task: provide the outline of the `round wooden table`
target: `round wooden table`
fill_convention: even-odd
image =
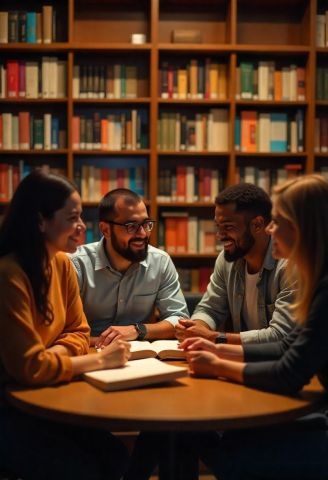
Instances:
[[[31,389],[7,388],[7,396],[10,403],[17,408],[41,417],[83,425],[107,428],[114,431],[152,430],[163,431],[246,428],[288,421],[318,409],[325,401],[323,390],[316,378],[297,396],[291,397],[258,391],[241,385],[219,380],[185,377],[169,384],[112,392],[103,392],[83,381],[78,381],[57,386]]]

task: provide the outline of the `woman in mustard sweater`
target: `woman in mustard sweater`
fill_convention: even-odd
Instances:
[[[316,374],[324,388],[328,391],[328,350],[327,346],[328,328],[328,182],[320,175],[309,175],[292,180],[274,189],[272,219],[268,229],[273,241],[273,254],[275,258],[288,258],[287,273],[290,281],[295,281],[298,287],[292,309],[296,323],[294,329],[282,340],[276,343],[235,345],[217,345],[200,338],[187,339],[180,346],[186,350],[190,369],[198,376],[223,377],[250,387],[290,395],[296,394]],[[328,414],[318,412],[290,423],[268,427],[232,431],[221,434],[215,432],[187,438],[189,443],[200,455],[220,480],[239,480],[244,479],[319,480],[328,479]]]
[[[4,387],[7,382],[16,382],[24,386],[41,386],[70,381],[73,377],[87,371],[123,366],[129,357],[129,345],[120,339],[98,353],[88,354],[89,342],[89,329],[83,310],[74,269],[65,252],[74,252],[85,227],[81,219],[81,200],[75,186],[64,177],[35,170],[19,184],[0,228],[0,444],[0,468],[13,472],[24,479],[87,479],[120,478],[126,462],[125,448],[109,433],[46,421],[20,412],[5,403]]]

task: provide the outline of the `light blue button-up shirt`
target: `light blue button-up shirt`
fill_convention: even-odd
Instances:
[[[149,245],[146,260],[132,264],[128,270],[123,274],[115,270],[111,266],[104,249],[104,237],[100,241],[82,246],[70,257],[76,269],[85,313],[91,328],[91,336],[98,336],[111,325],[129,325],[139,322],[148,322],[155,306],[159,309],[160,320],[165,320],[175,325],[180,317],[189,318],[188,312],[185,300],[181,290],[177,272],[169,255],[165,252]]]

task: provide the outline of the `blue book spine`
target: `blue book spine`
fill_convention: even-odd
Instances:
[[[136,192],[136,171],[135,167],[131,167],[130,169],[129,167],[129,187],[132,191]]]
[[[36,12],[27,12],[26,21],[26,39],[27,43],[36,43]]]
[[[59,119],[56,117],[52,117],[51,128],[51,145],[52,149],[58,149],[59,147]]]

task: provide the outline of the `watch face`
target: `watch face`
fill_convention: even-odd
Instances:
[[[219,334],[216,339],[215,343],[227,343],[227,338],[225,334]]]
[[[139,340],[143,340],[147,333],[147,330],[145,325],[141,323],[137,323],[135,326],[138,333],[138,335],[137,339]]]

